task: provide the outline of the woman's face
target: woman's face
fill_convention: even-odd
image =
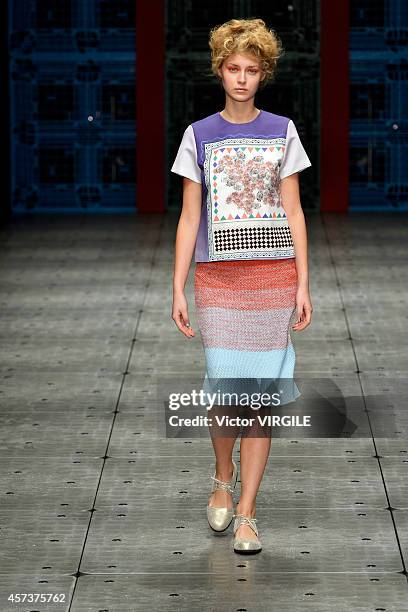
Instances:
[[[260,82],[264,76],[265,73],[261,70],[259,61],[255,56],[247,54],[244,55],[236,53],[229,56],[223,63],[221,67],[218,71],[219,76],[221,77],[226,94],[236,101],[245,101],[255,96],[257,90]]]

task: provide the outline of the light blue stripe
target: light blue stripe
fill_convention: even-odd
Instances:
[[[276,349],[269,351],[251,351],[217,348],[204,348],[208,376],[216,378],[228,377],[229,378],[241,377],[256,378],[292,378],[295,365],[295,352],[292,344],[289,344],[285,349]]]
[[[268,351],[248,351],[218,348],[204,348],[207,368],[203,385],[204,393],[213,393],[217,391],[236,393],[255,393],[264,391],[264,384],[259,385],[260,379],[267,379],[263,381],[268,387],[268,379],[275,379],[279,381],[280,401],[281,405],[294,401],[301,393],[293,379],[295,363],[295,352],[292,342],[287,348]],[[251,385],[243,380],[235,384],[228,380],[235,378],[240,379],[251,378],[257,380],[258,385]],[[227,379],[223,385],[222,380],[214,386],[218,379]]]

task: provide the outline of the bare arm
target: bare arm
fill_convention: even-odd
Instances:
[[[298,284],[296,303],[298,317],[297,321],[292,327],[295,331],[299,331],[305,328],[310,324],[313,308],[310,300],[309,289],[308,261],[307,248],[307,235],[305,219],[300,200],[299,185],[299,173],[297,172],[282,179],[280,185],[282,202],[288,221],[294,245]]]
[[[189,324],[188,307],[184,292],[185,285],[187,280],[195,245],[200,221],[201,209],[202,185],[183,176],[183,203],[176,234],[173,285],[173,296],[172,317],[180,331],[188,337],[195,336],[194,332],[192,328],[185,325]]]

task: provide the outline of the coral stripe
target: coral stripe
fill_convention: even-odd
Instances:
[[[227,288],[232,291],[245,289],[248,290],[284,288],[293,286],[297,281],[297,274],[295,258],[286,258],[288,259],[255,260],[207,262],[197,262],[195,270],[195,285],[197,289],[203,286],[208,289],[212,288],[217,289]]]
[[[223,308],[227,308],[246,311],[245,310],[255,311],[258,310],[269,310],[273,309],[278,310],[293,307],[295,303],[296,289],[296,284],[292,284],[282,291],[282,288],[271,288],[267,290],[237,290],[233,291],[229,289],[208,289],[201,286],[196,287],[195,292],[195,302],[196,308],[201,308],[216,307],[221,304]]]

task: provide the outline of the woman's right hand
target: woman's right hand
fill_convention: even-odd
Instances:
[[[190,337],[196,336],[193,330],[189,325],[188,307],[186,298],[183,291],[174,291],[173,295],[173,299],[172,318],[179,329],[185,336]]]

